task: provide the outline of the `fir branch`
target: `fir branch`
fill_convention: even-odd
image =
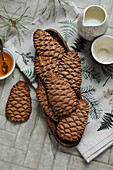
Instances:
[[[17,27],[15,27],[18,39],[20,46],[21,44],[21,35]]]
[[[52,6],[49,13],[49,14],[47,18],[47,21],[49,19],[52,13],[53,8]],[[51,5],[53,6],[53,4]]]
[[[5,40],[6,42],[10,34],[11,30],[10,26],[8,26],[5,36]]]
[[[49,6],[51,2],[51,0],[48,0],[48,2],[46,6],[44,7],[43,8],[40,14],[41,15],[43,15],[45,13]]]
[[[57,14],[56,7],[55,0],[53,0],[53,12],[54,20],[56,18]]]
[[[9,20],[11,19],[11,18],[8,13],[5,7],[6,6],[1,6]],[[5,17],[4,16],[4,18],[5,18]]]
[[[66,10],[63,6],[61,2],[61,0],[58,0],[59,3],[61,7],[64,12],[65,16],[66,16],[67,12],[66,14]]]
[[[83,39],[85,38],[80,37],[76,39],[74,43],[74,46],[71,46],[73,49],[74,50],[78,52],[83,52],[85,48],[87,41],[88,40]]]
[[[92,119],[99,119],[102,113],[102,109],[99,107],[99,101],[96,99],[95,98],[93,94],[94,91],[95,93],[95,88],[91,86],[85,88],[81,88],[81,93],[83,98],[88,102],[90,110],[90,115]]]
[[[89,93],[90,95],[94,94],[92,93],[95,92],[95,88],[90,85],[90,86],[85,88],[81,88],[82,93],[83,95]]]
[[[0,26],[0,28],[3,28],[9,25],[8,23],[5,24]]]
[[[20,21],[24,16],[27,11],[30,7],[27,7],[21,15],[20,17],[15,20],[15,22]]]
[[[35,57],[36,56],[32,56],[31,53],[32,52],[25,53],[27,54],[23,53],[20,53],[16,51],[15,52],[20,55],[21,55],[25,64],[27,65],[31,58],[32,63],[34,61]]]
[[[29,69],[25,69],[21,71],[26,75],[26,77],[29,79],[31,80],[29,81],[36,82],[37,75],[36,74],[35,70],[32,70],[30,67]]]
[[[113,111],[112,109],[111,113],[105,113],[105,114],[102,119],[104,121],[101,121],[101,124],[98,130],[97,131],[108,129],[112,128],[113,126]]]
[[[5,16],[0,15],[0,19],[1,18],[4,20],[5,24],[1,25],[0,28],[8,27],[9,32],[7,31],[6,30],[5,41],[6,41],[10,35],[11,32],[13,32],[18,35],[17,36],[20,46],[21,45],[21,41],[23,38],[20,33],[20,29],[24,29],[29,30],[24,26],[25,22],[25,18],[28,16],[25,16],[25,14],[27,11],[29,7],[27,7],[23,13],[22,13],[20,17],[15,19],[14,16],[15,18],[15,14],[22,8],[19,8],[16,10],[15,11],[12,15],[12,16],[9,15],[5,7],[5,6],[2,7],[4,11],[3,11],[5,14]]]
[[[88,79],[91,81],[95,81],[93,82],[99,83],[101,80],[101,74],[97,72],[96,72],[94,68],[87,66],[83,66],[82,64],[82,76],[86,79],[90,78]]]
[[[113,79],[113,64],[110,65],[102,66],[101,67],[102,71],[107,78],[104,84],[103,85],[104,87],[110,78]]]
[[[82,66],[85,62],[85,58],[84,57],[80,57],[81,63]]]
[[[76,20],[66,20],[58,23],[62,24],[62,26],[60,28],[62,29],[62,33],[65,41],[67,42],[71,36],[75,34],[77,25],[76,22]]]
[[[12,14],[11,18],[22,8],[20,7]]]

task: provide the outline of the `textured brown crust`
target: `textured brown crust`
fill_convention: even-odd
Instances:
[[[44,110],[44,111],[46,114],[48,116],[53,120],[56,122],[58,122],[58,116],[56,116],[52,109],[49,105],[48,99],[47,98],[45,89],[42,83],[41,82],[41,81],[38,82],[39,84],[36,90],[37,98],[41,105]]]
[[[39,30],[35,31],[33,40],[34,42],[34,46],[36,49],[37,54],[43,56],[41,55],[46,56],[53,56],[58,58],[61,57],[59,54],[60,51],[60,54],[65,52],[64,48],[53,38],[52,38],[48,32],[37,29]]]
[[[67,117],[60,120],[58,126],[57,124],[57,128],[56,132],[59,136],[61,138],[64,140],[68,141],[69,142],[75,142],[80,140],[82,136],[82,135],[84,132],[85,127],[87,123],[89,110],[88,104],[85,100],[81,99],[78,102],[77,108],[75,112],[71,113],[71,115]]]
[[[66,80],[74,90],[75,91],[80,91],[81,79],[81,63],[80,59],[75,51],[71,51],[67,53],[65,53],[63,54],[61,59],[54,58],[54,55],[53,57],[49,57],[37,56],[34,63],[37,74],[39,74],[40,77],[44,76],[46,74],[44,74],[46,70],[51,70],[52,72],[57,74],[65,78],[65,82]]]
[[[6,106],[6,117],[15,122],[20,122],[27,121],[29,119],[31,112],[31,103],[30,90],[26,82],[22,81],[20,81],[16,83],[17,84],[13,86],[10,93]]]
[[[42,106],[45,112],[47,121],[52,132],[57,141],[63,146],[68,147],[76,146],[79,142],[84,132],[85,127],[87,123],[89,110],[88,103],[82,99],[80,90],[81,82],[81,63],[80,59],[75,51],[70,51],[67,45],[64,41],[62,37],[55,30],[51,29],[44,31],[38,29],[35,31],[33,40],[34,42],[34,46],[36,49],[36,57],[34,63],[36,72],[39,77],[39,85],[36,91],[38,100]]]

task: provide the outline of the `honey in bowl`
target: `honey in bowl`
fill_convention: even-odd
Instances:
[[[3,51],[5,61],[8,66],[8,72],[5,74],[3,74],[2,69],[3,61],[1,51],[0,53],[0,77],[4,76],[10,72],[13,66],[13,62],[12,58],[8,53],[4,52]]]

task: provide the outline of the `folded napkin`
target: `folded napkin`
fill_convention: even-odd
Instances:
[[[113,106],[113,86],[112,88],[113,80],[113,65],[107,66],[103,66],[95,62],[92,57],[90,53],[90,43],[86,43],[86,47],[84,52],[78,53],[81,59],[82,75],[82,82],[81,89],[83,98],[88,101],[90,109],[89,117],[87,127],[86,125],[85,131],[79,144],[77,148],[86,161],[89,162],[102,152],[113,144],[113,110],[112,112]],[[5,43],[5,47],[10,50],[11,50],[15,57],[17,65],[24,74],[31,82],[35,89],[38,86],[33,62],[35,55],[35,50],[33,46],[33,34],[36,29],[43,29],[52,28],[58,30],[67,42],[69,46],[74,46],[74,40],[79,36],[75,32],[76,21],[75,19],[79,11],[74,3],[71,2],[66,18],[59,10],[58,15],[55,21],[51,20],[44,22],[44,18],[40,19],[37,19],[31,23],[28,27],[31,32],[22,31],[24,41],[19,46],[16,35]],[[72,6],[75,11],[70,10]]]

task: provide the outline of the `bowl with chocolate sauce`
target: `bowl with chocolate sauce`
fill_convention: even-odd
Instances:
[[[5,75],[2,71],[2,69],[3,61],[1,51],[0,54],[0,80],[2,80],[6,78],[10,75],[11,75],[14,70],[15,66],[15,59],[13,54],[12,53],[12,52],[5,48],[3,48],[3,52],[5,61],[8,66],[8,71]]]

